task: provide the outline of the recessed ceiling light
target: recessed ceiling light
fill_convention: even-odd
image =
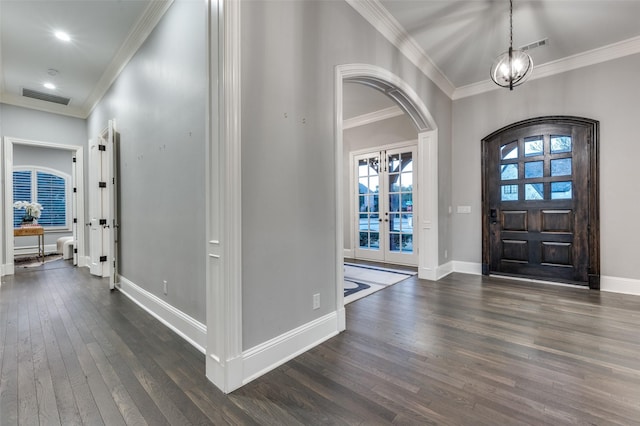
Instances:
[[[54,34],[57,38],[63,41],[67,42],[71,40],[71,38],[69,34],[65,32],[61,31],[56,31]]]
[[[47,82],[43,84],[44,87],[51,90],[57,89],[55,88],[57,87],[53,84],[49,82]]]

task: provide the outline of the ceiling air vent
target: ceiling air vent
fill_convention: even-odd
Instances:
[[[22,93],[23,96],[44,101],[60,104],[67,106],[70,102],[70,98],[63,97],[41,92],[34,90],[23,88]]]
[[[544,46],[548,44],[548,37],[544,39],[540,40],[521,47],[520,46],[520,50],[525,51],[531,50],[535,48]]]

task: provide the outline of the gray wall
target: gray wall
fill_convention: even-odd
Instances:
[[[89,137],[94,139],[106,127],[109,119],[116,119],[121,144],[120,165],[121,170],[120,245],[121,275],[204,324],[206,319],[205,254],[205,111],[207,95],[206,8],[205,2],[177,0],[172,6],[88,119]],[[168,281],[168,295],[163,295],[163,280]]]
[[[14,168],[17,166],[33,166],[49,168],[68,175],[70,180],[69,183],[71,186],[72,164],[73,153],[70,151],[32,146],[14,144],[13,151],[13,160]],[[72,235],[72,232],[56,231],[48,231],[45,235],[45,245],[51,244],[55,244],[59,237]],[[16,238],[13,246],[18,247],[34,246],[35,236],[28,238]]]
[[[87,124],[85,119],[74,118],[0,103],[0,136],[30,140],[68,145],[87,146]],[[68,234],[57,234],[45,237],[45,244],[52,244],[58,236]],[[15,245],[29,244],[26,238],[15,239]],[[14,156],[23,147],[14,144]],[[3,253],[7,253],[3,237],[1,244],[3,244]],[[4,208],[4,194],[0,202]],[[71,157],[70,151],[59,151],[64,152]],[[4,182],[0,191],[4,192]]]
[[[243,314],[243,347],[247,349],[336,310],[336,243],[334,133],[334,76],[336,64],[367,63],[383,67],[403,78],[424,101],[439,127],[440,201],[448,202],[451,194],[450,151],[451,101],[346,3],[333,1],[245,1],[242,5],[242,108]],[[322,308],[312,311],[312,296],[315,292],[320,294]],[[443,230],[441,237],[445,243],[449,233]],[[447,226],[446,220],[441,220],[441,226]]]
[[[481,263],[481,223],[480,219],[481,197],[480,181],[481,177],[480,140],[490,133],[510,123],[529,118],[548,115],[571,115],[600,120],[600,195],[601,231],[601,273],[606,276],[639,279],[637,238],[640,234],[638,187],[640,172],[637,161],[640,156],[640,146],[636,124],[640,113],[640,86],[635,84],[640,66],[640,55],[635,55],[569,72],[528,82],[512,91],[500,90],[454,101],[453,176],[453,205],[471,205],[473,214],[454,214],[453,226],[454,260]]]
[[[352,218],[349,208],[353,192],[353,188],[350,184],[350,170],[352,166],[349,161],[349,153],[369,148],[374,149],[384,145],[413,140],[417,140],[418,133],[411,119],[405,113],[403,115],[371,124],[348,129],[343,131],[343,175],[344,182],[343,189],[344,217],[343,221],[344,225],[344,249],[350,249],[355,248],[351,246]]]

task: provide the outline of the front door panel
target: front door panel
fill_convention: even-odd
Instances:
[[[593,165],[595,152],[592,127],[577,123],[552,121],[544,123],[537,122],[505,130],[483,140],[483,235],[483,272],[575,283],[587,285],[598,261],[594,259],[597,243],[590,234],[597,225],[597,197],[596,169]]]

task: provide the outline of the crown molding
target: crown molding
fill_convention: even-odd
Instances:
[[[162,18],[173,2],[173,0],[154,0],[149,3],[147,8],[134,27],[116,54],[82,107],[86,111],[85,118],[91,113],[116,79],[150,34]]]
[[[351,6],[381,34],[399,50],[432,81],[446,94],[451,98],[454,92],[455,87],[418,44],[406,31],[402,26],[388,11],[378,0],[344,0]]]
[[[2,93],[0,96],[0,103],[46,112],[78,118],[85,119],[87,116],[86,111],[81,108],[75,107],[71,107],[54,103],[43,101],[33,99],[9,93]]]
[[[343,129],[349,129],[374,123],[380,121],[392,118],[403,115],[405,113],[396,105],[369,113],[364,114],[348,119],[343,120]]]
[[[564,58],[536,66],[534,64],[534,70],[530,80],[539,79],[593,65],[640,53],[640,37],[632,38]],[[481,82],[459,87],[453,93],[452,100],[455,100],[495,90],[501,89],[490,80],[486,80]]]

